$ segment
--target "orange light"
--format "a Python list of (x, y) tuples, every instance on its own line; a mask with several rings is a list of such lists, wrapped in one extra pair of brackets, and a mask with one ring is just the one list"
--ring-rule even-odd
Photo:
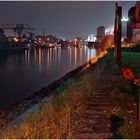
[(98, 61), (98, 57), (93, 57), (95, 58), (91, 58), (91, 60), (90, 60), (92, 64), (97, 62)]
[(12, 39), (16, 42), (20, 41), (19, 40), (19, 39), (15, 37)]
[(86, 68), (87, 66), (87, 68), (91, 66), (88, 64), (87, 64)]

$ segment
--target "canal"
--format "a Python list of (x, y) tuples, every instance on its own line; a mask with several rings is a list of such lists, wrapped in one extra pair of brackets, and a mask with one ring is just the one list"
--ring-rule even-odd
[(24, 52), (8, 54), (0, 54), (0, 108), (5, 107), (15, 102), (20, 101), (24, 98), (28, 97), (30, 95), (34, 92), (52, 82), (63, 76), (70, 71), (76, 68), (82, 64), (87, 61), (92, 57), (96, 57), (97, 53), (95, 49), (89, 49), (88, 47), (84, 46), (80, 48), (73, 47), (63, 48), (57, 48), (41, 49), (41, 48), (30, 50), (25, 50)]

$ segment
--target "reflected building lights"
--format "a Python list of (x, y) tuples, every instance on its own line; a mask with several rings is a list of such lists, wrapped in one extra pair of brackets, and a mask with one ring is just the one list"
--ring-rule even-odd
[(80, 65), (82, 62), (82, 50), (84, 49), (80, 48)]
[(95, 57), (97, 56), (96, 50), (94, 49), (88, 49), (87, 52), (87, 62), (90, 58)]
[(39, 70), (41, 73), (41, 69), (42, 57), (42, 51), (43, 50), (39, 49), (39, 54), (38, 58), (39, 64)]
[(96, 55), (96, 51), (97, 50), (93, 49), (91, 51), (91, 57), (95, 57)]
[(84, 49), (85, 55), (86, 57), (87, 51), (87, 47), (85, 45)]
[(77, 47), (74, 47), (74, 67), (76, 67), (77, 63)]
[(55, 59), (55, 64), (58, 63), (58, 51), (57, 47), (54, 51)]
[(91, 52), (88, 48), (87, 53), (87, 61), (88, 61), (91, 55)]
[(55, 58), (54, 56), (55, 60), (55, 64), (59, 63), (58, 62), (58, 51), (57, 47), (54, 51)]
[(25, 63), (26, 61), (28, 65), (30, 62), (30, 50), (25, 50)]
[(49, 61), (50, 57), (50, 52), (48, 48), (47, 51), (47, 64), (48, 70), (50, 65), (50, 59)]
[(94, 56), (97, 56), (97, 52), (95, 48), (94, 51)]
[(72, 63), (71, 61), (71, 57), (72, 53), (71, 55), (72, 51), (71, 47), (68, 47), (68, 57), (69, 65), (70, 67)]
[(42, 62), (44, 59), (44, 51), (42, 51)]
[(37, 52), (36, 54), (36, 49), (34, 49), (34, 62), (36, 65), (36, 58)]
[(30, 64), (30, 50), (26, 51), (28, 52), (28, 64)]
[(25, 50), (25, 62), (27, 62), (27, 50)]
[(52, 61), (52, 48), (48, 48), (50, 49), (47, 49), (47, 62), (48, 70), (50, 71), (52, 64), (53, 66)]
[(62, 64), (61, 63), (61, 48), (58, 48), (58, 65)]
[[(40, 48), (38, 49), (34, 49), (33, 56), (34, 61), (34, 65), (36, 65), (38, 70), (39, 70), (39, 73), (42, 72), (43, 68), (42, 68), (46, 61), (47, 64), (46, 67), (47, 71), (51, 71), (53, 67), (61, 68), (62, 63), (61, 65), (62, 52), (62, 48), (48, 48), (48, 49), (44, 51), (44, 50)], [(68, 53), (64, 56), (67, 56), (67, 60), (63, 60), (65, 61), (63, 62), (68, 61), (68, 67), (72, 67), (76, 68), (78, 64), (79, 65), (80, 65), (85, 62), (91, 60), (89, 59), (96, 56), (96, 50), (94, 49), (90, 49), (87, 47), (83, 47), (79, 48), (75, 47), (71, 48), (72, 47), (68, 47), (67, 50), (67, 52), (63, 51), (66, 53)], [(29, 50), (25, 50), (25, 60), (29, 67), (31, 55)]]

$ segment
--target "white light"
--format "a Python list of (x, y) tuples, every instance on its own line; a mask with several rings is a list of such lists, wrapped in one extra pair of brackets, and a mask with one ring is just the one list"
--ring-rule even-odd
[(49, 46), (52, 47), (54, 45), (50, 43)]
[(123, 21), (128, 21), (129, 19), (124, 17), (120, 20)]
[(89, 42), (93, 42), (91, 41), (95, 42), (96, 38), (93, 34), (90, 34), (88, 37), (87, 41)]
[(77, 38), (75, 38), (74, 41), (77, 42)]
[(114, 32), (114, 26), (112, 25), (108, 27), (108, 29), (107, 27), (105, 31), (106, 35), (112, 35)]

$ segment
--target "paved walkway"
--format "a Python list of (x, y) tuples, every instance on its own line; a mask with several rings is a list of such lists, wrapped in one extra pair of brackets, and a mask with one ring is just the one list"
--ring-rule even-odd
[(109, 106), (109, 104), (108, 102), (104, 91), (108, 89), (111, 84), (111, 73), (106, 69), (105, 69), (101, 77), (98, 81), (92, 95), (89, 100), (86, 107), (84, 112), (79, 120), (78, 124), (75, 128), (73, 132), (71, 134), (70, 138), (77, 139), (100, 139), (105, 138), (103, 139), (111, 138), (113, 134), (110, 131), (111, 124), (110, 123), (110, 119), (106, 116), (105, 111)]

